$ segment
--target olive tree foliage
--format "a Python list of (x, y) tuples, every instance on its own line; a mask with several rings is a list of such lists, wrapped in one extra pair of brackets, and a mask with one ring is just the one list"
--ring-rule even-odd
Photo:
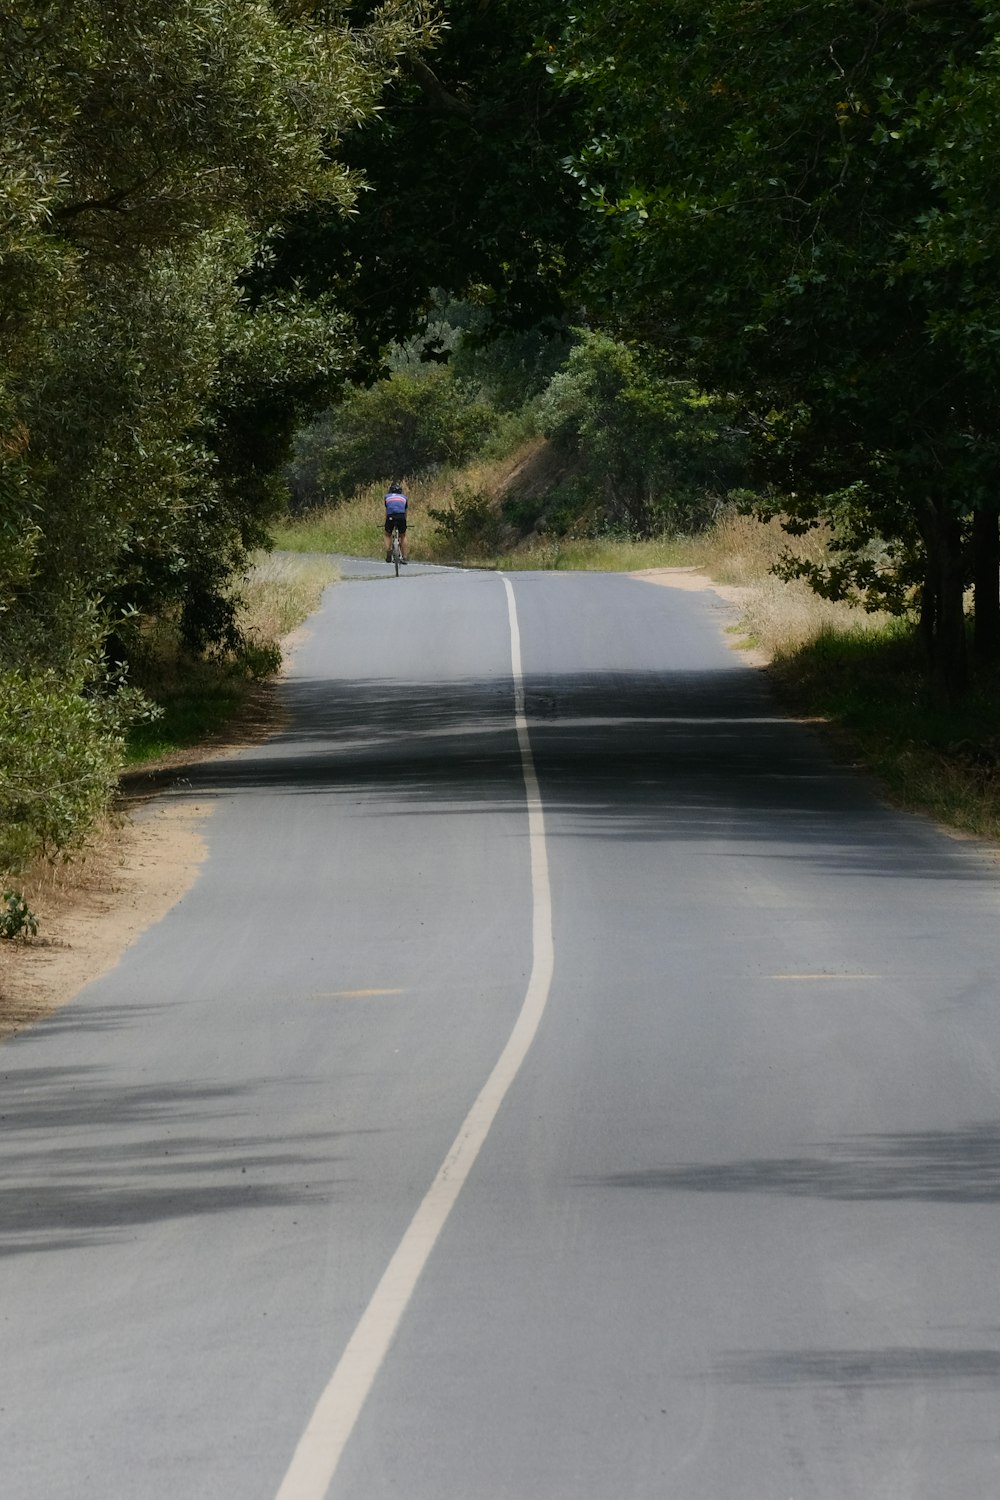
[[(352, 355), (354, 327), (328, 296), (308, 297), (293, 284), (267, 296), (247, 289), (286, 217), (316, 202), (341, 215), (351, 212), (359, 184), (337, 155), (341, 135), (374, 113), (385, 81), (434, 34), (427, 12), (411, 0), (389, 0), (360, 28), (347, 25), (342, 7), (309, 0), (0, 0), (0, 687), (5, 731), (30, 737), (34, 702), (47, 724), (61, 693), (97, 701), (108, 654), (118, 655), (138, 614), (174, 608), (192, 649), (235, 639), (227, 586), (264, 535), (279, 492), (276, 480), (299, 416), (337, 386)], [(0, 771), (0, 818), (24, 822), (7, 795), (12, 779), (6, 761)], [(115, 737), (94, 710), (94, 734)]]
[(897, 608), (919, 607), (940, 684), (946, 692), (960, 691), (965, 676), (962, 589), (976, 576), (978, 641), (987, 656), (1000, 645), (996, 542), (1000, 476), (997, 398), (1000, 265), (995, 164), (1000, 143), (1000, 14), (987, 2), (810, 0), (791, 8), (777, 0), (640, 0), (610, 4), (576, 6), (551, 67), (584, 106), (583, 142), (570, 165), (591, 206), (591, 269), (580, 291), (600, 317), (659, 346), (676, 369), (737, 398), (758, 469), (794, 528), (832, 519), (840, 548), (832, 567), (811, 572), (817, 588)]
[(458, 380), (465, 383), (500, 413), (518, 414), (543, 391), (551, 378), (562, 366), (574, 338), (564, 317), (544, 316), (539, 322), (507, 327), (498, 320), (493, 298), (481, 291), (475, 299), (455, 299), (437, 291), (432, 307), (419, 333), (392, 353), (392, 369), (414, 370), (429, 363), (443, 362)]

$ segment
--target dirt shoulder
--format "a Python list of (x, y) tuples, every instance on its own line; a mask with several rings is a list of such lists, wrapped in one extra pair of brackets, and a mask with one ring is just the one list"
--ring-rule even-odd
[(208, 849), (204, 829), (213, 809), (211, 802), (168, 801), (159, 796), (191, 765), (230, 756), (279, 732), (284, 720), (275, 683), (263, 684), (248, 701), (236, 722), (223, 735), (205, 745), (179, 752), (124, 774), (115, 812), (83, 852), (70, 863), (38, 872), (26, 888), (29, 904), (40, 920), (39, 935), (30, 941), (0, 943), (0, 1040), (20, 1031), (69, 1001), (87, 984), (112, 969), (139, 935), (159, 920), (193, 887)]
[[(712, 591), (721, 599), (733, 607), (733, 626), (750, 593), (749, 588), (719, 583), (692, 567), (660, 567), (632, 572), (629, 576), (637, 580), (663, 586), (698, 592)], [(726, 634), (726, 640), (731, 649), (739, 651), (742, 658), (750, 665), (762, 667), (768, 665), (770, 658), (767, 653), (743, 641), (737, 630)]]

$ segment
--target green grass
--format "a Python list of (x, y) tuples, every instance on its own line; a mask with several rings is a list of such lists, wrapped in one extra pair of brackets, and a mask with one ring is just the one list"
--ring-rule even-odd
[(825, 719), (843, 744), (878, 776), (894, 804), (926, 814), (955, 829), (991, 839), (1000, 839), (1000, 698), (995, 680), (982, 679), (961, 705), (945, 708), (934, 702), (924, 670), (922, 650), (913, 627), (896, 620), (878, 630), (825, 630), (813, 641), (777, 655), (770, 670), (782, 699), (797, 711)]
[(272, 527), (272, 538), (277, 549), (294, 553), (328, 554), (334, 553), (355, 557), (377, 557), (383, 544), (383, 490), (373, 487), (344, 503), (311, 512), (301, 518), (291, 518)]
[(235, 590), (241, 602), (237, 618), (250, 646), (241, 656), (191, 660), (178, 651), (176, 634), (169, 621), (160, 621), (147, 637), (143, 659), (136, 664), (132, 677), (161, 712), (156, 719), (135, 724), (130, 732), (125, 757), (128, 766), (141, 765), (209, 741), (235, 723), (253, 697), (258, 683), (276, 670), (281, 660), (280, 644), (318, 605), (324, 588), (339, 576), (330, 561), (261, 554)]
[(203, 664), (189, 664), (187, 670), (180, 669), (171, 682), (161, 681), (145, 688), (147, 694), (160, 710), (160, 716), (151, 722), (143, 722), (133, 726), (127, 742), (125, 760), (127, 765), (134, 766), (158, 759), (209, 740), (232, 722), (247, 700), (251, 685), (246, 678), (226, 673), (222, 668)]

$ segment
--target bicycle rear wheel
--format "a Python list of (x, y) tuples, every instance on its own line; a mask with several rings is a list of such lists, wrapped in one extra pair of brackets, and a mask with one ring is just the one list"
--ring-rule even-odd
[(398, 578), (401, 560), (401, 550), (398, 530), (394, 528), (392, 534), (391, 547), (392, 559), (395, 569), (395, 574)]

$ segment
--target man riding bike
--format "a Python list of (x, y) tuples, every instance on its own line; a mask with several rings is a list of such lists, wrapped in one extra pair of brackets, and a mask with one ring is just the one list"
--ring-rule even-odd
[(408, 500), (401, 487), (394, 484), (385, 496), (385, 535), (387, 551), (386, 561), (390, 562), (392, 558), (391, 547), (391, 539), (393, 528), (398, 531), (400, 540), (401, 560), (405, 564), (408, 560), (408, 548), (406, 532)]

